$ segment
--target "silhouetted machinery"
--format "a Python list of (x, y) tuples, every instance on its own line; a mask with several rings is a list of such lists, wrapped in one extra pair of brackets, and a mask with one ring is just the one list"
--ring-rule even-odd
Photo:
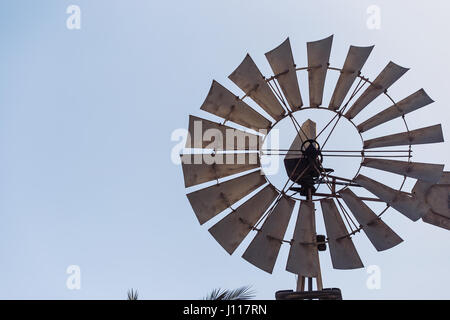
[[(243, 254), (243, 258), (260, 269), (272, 273), (282, 244), (290, 246), (286, 270), (298, 276), (296, 291), (284, 290), (276, 292), (276, 299), (342, 299), (340, 289), (323, 289), (318, 251), (329, 250), (334, 269), (362, 269), (363, 264), (351, 238), (362, 230), (377, 250), (382, 251), (394, 247), (403, 241), (381, 218), (389, 206), (413, 221), (420, 220), (450, 230), (450, 175), (441, 164), (411, 162), (413, 145), (443, 142), (441, 125), (410, 130), (406, 123), (406, 115), (433, 102), (422, 88), (397, 103), (388, 93), (387, 89), (408, 70), (390, 62), (373, 81), (361, 75), (361, 70), (373, 48), (351, 46), (342, 68), (331, 67), (329, 62), (333, 36), (325, 39), (307, 43), (307, 67), (297, 67), (294, 62), (289, 39), (265, 55), (275, 75), (265, 79), (249, 54), (229, 77), (244, 93), (241, 99), (214, 80), (201, 109), (223, 119), (220, 123), (193, 116), (189, 120), (189, 132), (191, 139), (187, 143), (186, 148), (212, 149), (215, 156), (236, 152), (234, 160), (242, 153), (246, 154), (244, 161), (217, 162), (206, 161), (201, 155), (185, 153), (181, 156), (186, 188), (191, 188), (187, 197), (201, 225), (222, 215), (209, 229), (212, 236), (231, 255), (251, 232), (255, 235)], [(279, 150), (277, 155), (284, 155), (284, 164), (288, 178), (284, 189), (278, 189), (267, 179), (261, 169), (261, 160), (252, 161), (255, 151), (260, 157), (268, 153), (262, 143), (237, 145), (229, 140), (258, 141), (265, 138), (275, 124), (288, 117), (298, 132), (286, 154)], [(323, 167), (323, 158), (353, 155), (351, 150), (325, 150), (324, 145), (342, 117), (351, 122), (361, 137), (364, 146), (356, 154), (361, 157), (361, 165), (356, 176), (347, 178), (333, 175), (333, 169)], [(323, 109), (335, 113), (328, 128), (333, 128), (321, 146), (316, 133), (316, 124), (308, 119), (300, 125), (296, 118), (302, 110)], [(418, 180), (411, 192), (393, 188), (360, 173), (363, 168), (373, 168), (403, 176), (403, 182), (409, 178)], [(367, 131), (399, 117), (405, 124), (405, 131), (370, 139), (364, 137)], [(364, 121), (355, 122), (354, 118), (376, 98), (383, 94), (391, 105)], [(328, 106), (321, 106), (327, 71), (340, 72)], [(309, 106), (304, 106), (297, 77), (299, 71), (308, 71), (309, 93)], [(316, 205), (319, 201), (327, 236), (316, 234)], [(285, 235), (295, 204), (299, 202), (294, 231), (286, 240)], [(216, 141), (211, 147), (211, 141), (203, 139), (209, 130), (216, 130), (225, 141)], [(388, 206), (378, 214), (369, 206), (369, 202), (384, 202)], [(244, 100), (251, 99), (273, 120), (251, 108)], [(367, 189), (374, 197), (361, 197), (351, 189)], [(262, 136), (250, 131), (242, 131), (239, 126), (258, 131), (265, 130)], [(330, 193), (318, 193), (320, 184), (328, 187)], [(407, 149), (393, 150), (392, 146), (407, 146)], [(225, 134), (230, 129), (234, 134), (232, 138)], [(406, 161), (394, 160), (394, 158), (405, 157)], [(312, 287), (316, 278), (316, 289)]]

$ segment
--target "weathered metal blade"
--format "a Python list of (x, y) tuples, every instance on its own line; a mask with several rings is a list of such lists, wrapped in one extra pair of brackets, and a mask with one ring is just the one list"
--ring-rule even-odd
[(204, 119), (190, 115), (189, 118), (189, 126), (188, 131), (189, 135), (186, 141), (186, 148), (202, 148), (220, 150), (258, 150), (261, 144), (262, 136), (260, 136), (246, 132), (224, 125)]
[(373, 168), (394, 173), (421, 180), (430, 182), (435, 183), (441, 178), (443, 172), (444, 166), (439, 164), (420, 163), (404, 161), (392, 160), (369, 158), (365, 158), (361, 165)]
[(283, 239), (296, 201), (283, 195), (275, 207), (273, 211), (264, 222), (260, 230), (250, 244), (242, 256), (243, 258), (257, 267), (269, 273), (272, 273), (281, 245), (281, 239)]
[(424, 222), (430, 223), (444, 228), (449, 229), (450, 225), (450, 172), (445, 172), (437, 183), (432, 183), (418, 180), (413, 188), (412, 193), (418, 200), (428, 205), (430, 209), (422, 218)]
[(321, 105), (323, 96), (324, 86), (328, 67), (332, 44), (333, 34), (327, 38), (312, 42), (307, 42), (308, 70), (310, 107), (317, 107)]
[(377, 251), (381, 251), (389, 249), (397, 245), (403, 241), (390, 227), (386, 224), (357, 196), (348, 188), (339, 192), (342, 198), (361, 226), (363, 230)]
[(309, 119), (302, 124), (301, 129), (294, 139), (287, 154), (286, 153), (285, 159), (298, 158), (301, 156), (299, 150), (301, 150), (301, 145), (302, 147), (303, 142), (309, 139), (314, 140), (316, 139), (316, 123)]
[(333, 199), (321, 199), (320, 201), (325, 225), (333, 268), (338, 269), (353, 269), (362, 268), (363, 264), (360, 258), (351, 238), (347, 236), (348, 232)]
[(433, 102), (434, 102), (426, 93), (422, 88), (416, 92), (405, 98), (394, 105), (380, 112), (357, 126), (357, 127), (360, 132), (364, 132), (377, 126), (384, 123), (402, 116), (425, 106)]
[(296, 70), (289, 38), (287, 38), (283, 43), (274, 49), (266, 53), (265, 55), (275, 75), (277, 75), (277, 80), (290, 107), (294, 111), (299, 109), (303, 104), (301, 96), (297, 77)]
[(311, 201), (301, 201), (295, 228), (287, 262), (286, 269), (288, 271), (304, 277), (316, 277), (320, 274), (320, 269), (316, 235), (316, 228), (314, 203)]
[(328, 108), (334, 110), (338, 110), (341, 106), (345, 98), (356, 78), (359, 75), (362, 68), (370, 54), (374, 46), (364, 47), (350, 46), (348, 53), (335, 88)]
[(206, 188), (187, 194), (188, 199), (200, 223), (203, 224), (236, 202), (267, 182), (264, 175), (261, 171), (256, 171)]
[(442, 128), (440, 124), (432, 126), (418, 129), (407, 132), (389, 135), (385, 136), (364, 141), (364, 148), (367, 149), (392, 146), (408, 145), (412, 145), (433, 143), (444, 142)]
[(200, 154), (185, 154), (181, 156), (183, 173), (184, 175), (185, 187), (189, 187), (228, 176), (260, 167), (260, 163), (259, 158), (256, 153), (249, 154), (242, 153), (238, 154), (216, 154), (213, 158), (214, 162), (210, 163), (207, 161), (210, 155)]
[(277, 197), (278, 193), (273, 186), (269, 184), (255, 195), (221, 220), (209, 229), (209, 231), (219, 244), (231, 255), (248, 234), (259, 219)]
[(377, 77), (355, 102), (351, 107), (345, 114), (348, 119), (352, 119), (371, 102), (386, 90), (404, 74), (410, 69), (404, 68), (390, 61), (388, 64)]
[(427, 223), (440, 227), (445, 229), (450, 230), (450, 218), (437, 214), (434, 211), (430, 210), (426, 215), (422, 217), (422, 220)]
[(235, 83), (245, 94), (251, 98), (272, 117), (277, 120), (283, 118), (285, 111), (270, 88), (265, 79), (251, 57), (247, 54), (243, 61), (229, 77), (229, 79)]
[(417, 198), (413, 197), (406, 193), (391, 188), (383, 184), (369, 178), (360, 174), (353, 180), (357, 183), (375, 195), (380, 199), (388, 204), (393, 208), (412, 220), (415, 221), (424, 216), (429, 209), (427, 205), (418, 200)]
[(236, 123), (245, 127), (253, 129), (257, 131), (261, 129), (269, 130), (271, 123), (270, 121), (253, 109), (247, 104), (236, 96), (230, 91), (215, 80), (213, 80), (209, 93), (200, 109), (218, 116), (222, 118)]

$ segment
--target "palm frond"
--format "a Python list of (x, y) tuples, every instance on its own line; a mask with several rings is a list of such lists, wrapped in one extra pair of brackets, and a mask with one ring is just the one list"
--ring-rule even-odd
[(255, 293), (254, 290), (252, 290), (251, 286), (244, 286), (239, 288), (231, 290), (229, 289), (225, 289), (217, 288), (212, 290), (204, 299), (205, 300), (249, 300), (255, 297)]
[(138, 291), (134, 289), (130, 289), (129, 291), (128, 289), (127, 296), (128, 300), (138, 300)]

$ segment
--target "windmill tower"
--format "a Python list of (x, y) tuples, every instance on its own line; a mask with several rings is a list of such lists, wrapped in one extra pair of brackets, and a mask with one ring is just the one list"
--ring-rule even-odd
[[(229, 77), (244, 93), (240, 98), (214, 80), (201, 109), (224, 120), (220, 123), (190, 115), (186, 148), (194, 152), (181, 154), (185, 185), (189, 189), (187, 197), (201, 225), (220, 215), (224, 216), (208, 230), (212, 236), (231, 255), (250, 233), (256, 234), (241, 257), (265, 272), (272, 273), (281, 245), (289, 245), (286, 270), (299, 276), (296, 291), (279, 291), (276, 295), (277, 299), (341, 298), (339, 289), (324, 289), (318, 251), (329, 251), (334, 269), (355, 269), (364, 267), (352, 238), (362, 230), (378, 252), (389, 249), (404, 241), (381, 218), (391, 208), (413, 221), (420, 220), (450, 230), (450, 172), (444, 172), (444, 165), (412, 162), (412, 145), (444, 142), (441, 124), (410, 130), (405, 115), (434, 102), (422, 88), (396, 103), (387, 90), (408, 70), (390, 61), (373, 81), (360, 73), (373, 48), (351, 46), (342, 68), (329, 66), (333, 36), (321, 40), (307, 43), (307, 67), (297, 67), (294, 61), (289, 39), (265, 54), (274, 75), (267, 78), (262, 75), (249, 54)], [(324, 148), (339, 121), (348, 121), (362, 140), (361, 150), (336, 150)], [(269, 149), (264, 147), (267, 136), (284, 119), (291, 121), (296, 133), (288, 149)], [(287, 180), (282, 188), (274, 186), (261, 169), (261, 157), (269, 153), (282, 157)], [(325, 166), (328, 157), (359, 157), (361, 161), (355, 177), (342, 177), (334, 174), (335, 168)], [(402, 176), (403, 182), (398, 190), (360, 172), (367, 167)], [(399, 132), (370, 139), (366, 138), (366, 132), (395, 119), (401, 119), (405, 128)], [(326, 110), (334, 115), (321, 131), (312, 119), (301, 118), (303, 110)], [(384, 96), (388, 104), (385, 109), (362, 121), (357, 116), (379, 96)], [(327, 72), (339, 72), (330, 101), (325, 106), (323, 100)], [(304, 106), (297, 72), (308, 72), (309, 104)], [(297, 202), (298, 208), (293, 235), (285, 234)], [(317, 234), (316, 221), (321, 214), (327, 235)], [(370, 206), (371, 202), (386, 203), (385, 209), (378, 213)], [(412, 191), (403, 190), (406, 179), (417, 179)], [(256, 111), (247, 103), (250, 98), (269, 116)], [(371, 197), (358, 195), (357, 189), (365, 189)], [(322, 134), (327, 128), (331, 131), (326, 138)]]

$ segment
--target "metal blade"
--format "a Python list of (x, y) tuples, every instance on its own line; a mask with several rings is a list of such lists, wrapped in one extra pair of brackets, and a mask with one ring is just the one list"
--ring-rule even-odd
[(436, 183), (425, 182), (419, 180), (415, 185), (412, 192), (417, 199), (429, 206), (430, 210), (422, 217), (423, 221), (434, 224), (447, 229), (450, 224), (450, 172), (444, 172), (440, 180)]
[(189, 187), (228, 176), (260, 167), (260, 163), (259, 158), (256, 153), (248, 154), (242, 153), (240, 154), (216, 154), (214, 157), (215, 162), (209, 163), (206, 161), (204, 156), (209, 157), (211, 155), (197, 154), (186, 154), (181, 156), (182, 162), (182, 168), (184, 176), (185, 187)]
[(245, 94), (251, 98), (272, 117), (277, 120), (282, 119), (285, 113), (285, 111), (270, 88), (265, 79), (251, 57), (247, 54), (243, 61), (229, 77), (229, 79), (235, 83)]
[(277, 75), (277, 80), (292, 111), (299, 110), (303, 104), (301, 96), (297, 77), (296, 70), (289, 38), (287, 38), (283, 43), (271, 51), (267, 52), (265, 55), (275, 75)]
[(278, 193), (273, 186), (270, 184), (263, 189), (251, 198), (210, 228), (209, 231), (219, 244), (231, 255), (248, 234), (259, 219), (268, 208), (278, 195)]
[(189, 118), (189, 126), (188, 131), (189, 135), (186, 141), (186, 148), (202, 148), (220, 150), (258, 150), (261, 143), (261, 136), (256, 135), (249, 133), (224, 125), (204, 119), (190, 115)]
[(354, 181), (375, 195), (380, 199), (385, 202), (398, 211), (410, 219), (415, 221), (424, 216), (429, 209), (427, 205), (418, 200), (417, 198), (413, 197), (406, 193), (391, 188), (385, 185), (360, 174), (356, 177)]
[(244, 253), (243, 258), (257, 267), (269, 273), (272, 273), (281, 245), (280, 239), (283, 239), (296, 201), (283, 195), (271, 214), (267, 218), (261, 228)]
[(362, 268), (363, 264), (353, 243), (350, 237), (345, 236), (349, 234), (347, 230), (340, 214), (333, 200), (334, 199), (321, 199), (320, 201), (325, 225), (333, 268), (338, 269), (353, 269)]
[(264, 175), (261, 171), (257, 171), (206, 188), (187, 194), (188, 199), (200, 223), (203, 224), (236, 202), (267, 182)]
[(253, 129), (257, 131), (261, 129), (269, 130), (271, 126), (271, 122), (254, 110), (230, 91), (214, 80), (213, 81), (209, 93), (200, 109), (241, 125), (245, 127)]
[(322, 102), (325, 80), (330, 57), (333, 35), (329, 37), (321, 40), (307, 43), (308, 67), (309, 93), (310, 107), (316, 107), (321, 106)]
[(426, 93), (422, 88), (416, 92), (405, 98), (394, 105), (380, 112), (374, 116), (357, 126), (357, 127), (360, 132), (364, 132), (379, 125), (409, 113), (425, 106), (433, 102), (434, 102)]
[(314, 203), (310, 201), (301, 201), (296, 224), (287, 262), (286, 269), (288, 271), (304, 277), (316, 277), (320, 274), (319, 260), (316, 236), (315, 212)]
[(342, 198), (361, 226), (362, 226), (363, 230), (377, 251), (381, 251), (389, 249), (397, 245), (403, 241), (391, 228), (387, 225), (361, 200), (348, 188), (339, 192)]
[(418, 129), (407, 132), (389, 135), (364, 141), (364, 148), (367, 149), (392, 146), (408, 145), (412, 145), (434, 143), (442, 142), (444, 141), (441, 124), (432, 126)]
[(390, 61), (388, 64), (377, 77), (355, 102), (351, 107), (346, 113), (345, 116), (349, 119), (353, 118), (371, 102), (386, 90), (396, 81), (404, 74), (410, 69), (404, 68)]
[(337, 110), (342, 106), (343, 101), (355, 80), (358, 75), (359, 75), (361, 70), (372, 50), (375, 46), (365, 47), (350, 46), (349, 50), (334, 91), (328, 108), (333, 110)]
[(450, 218), (439, 215), (430, 210), (422, 219), (424, 222), (440, 227), (445, 229), (450, 230)]
[(301, 145), (302, 147), (303, 142), (309, 139), (315, 140), (316, 136), (316, 123), (309, 119), (302, 124), (301, 129), (294, 139), (287, 154), (286, 153), (285, 159), (298, 158), (301, 156), (299, 150), (301, 150)]
[(435, 183), (439, 180), (442, 175), (442, 173), (445, 165), (423, 163), (419, 163), (404, 161), (390, 160), (370, 158), (365, 158), (361, 165), (373, 168), (394, 173), (421, 180), (430, 182)]

